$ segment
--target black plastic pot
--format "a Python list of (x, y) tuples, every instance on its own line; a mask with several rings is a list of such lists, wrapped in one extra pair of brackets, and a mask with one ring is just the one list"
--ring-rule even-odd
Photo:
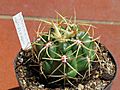
[(107, 84), (109, 85), (103, 90), (111, 90), (112, 82), (114, 79), (116, 75), (117, 71), (117, 65), (114, 58), (110, 52), (110, 50), (108, 53), (110, 56), (112, 60), (115, 65), (115, 72), (116, 70), (115, 75), (113, 79), (110, 83), (111, 84)]
[[(106, 87), (104, 90), (111, 90), (112, 82), (114, 79), (116, 75), (117, 72), (117, 65), (112, 55), (109, 51), (108, 54), (111, 57), (112, 62), (115, 64), (115, 70), (116, 71), (113, 80), (111, 80), (111, 82)], [(15, 68), (16, 77), (17, 77), (18, 82), (22, 90), (27, 90), (21, 86), (22, 86), (19, 80), (19, 76), (17, 74), (16, 68), (19, 68), (16, 65), (18, 54), (17, 57), (15, 58), (15, 60), (14, 60), (14, 68)], [(101, 44), (100, 44), (101, 45)], [(27, 89), (28, 90), (28, 89)], [(31, 89), (30, 89), (31, 90)]]

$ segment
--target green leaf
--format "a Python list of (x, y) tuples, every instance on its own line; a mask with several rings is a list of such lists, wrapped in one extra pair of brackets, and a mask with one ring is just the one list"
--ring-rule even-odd
[[(57, 53), (57, 48), (54, 45), (49, 47), (49, 54), (51, 56), (51, 58), (55, 58), (58, 57), (55, 53)], [(54, 53), (54, 52), (56, 52)]]
[[(93, 60), (95, 59), (95, 51), (90, 51), (89, 54), (90, 59)], [(95, 43), (93, 42), (91, 42), (89, 48), (94, 50), (95, 47)]]
[(36, 48), (39, 52), (44, 46), (44, 42), (42, 41), (38, 41), (36, 45), (35, 43), (36, 47)]
[(70, 63), (73, 68), (77, 70), (75, 71), (79, 71), (77, 69), (77, 62), (75, 58), (73, 61), (72, 59)]
[(79, 34), (76, 35), (76, 39), (82, 40), (80, 39), (84, 36), (85, 32), (81, 31), (77, 33)]
[(86, 70), (88, 68), (87, 63), (87, 62), (86, 58), (78, 58), (77, 61), (77, 68), (79, 72), (82, 71)]
[[(70, 67), (68, 67), (69, 70), (68, 70), (68, 73), (67, 74), (68, 76), (70, 76), (70, 77), (75, 77), (77, 75), (77, 72), (76, 71), (78, 71), (78, 68), (77, 68), (77, 62), (76, 59), (73, 59), (73, 60), (69, 61), (69, 64), (74, 68), (75, 70), (72, 69)], [(75, 71), (75, 70), (77, 70)]]
[(59, 44), (59, 47), (60, 51), (64, 54), (68, 51), (72, 49), (70, 48), (66, 50), (66, 49), (69, 45), (69, 43), (67, 42), (63, 42)]
[(48, 36), (43, 35), (42, 38), (46, 41), (48, 42)]
[(49, 63), (52, 61), (45, 61), (43, 64), (43, 68), (46, 74), (47, 72), (47, 74), (51, 73), (52, 69), (52, 64)]
[(66, 52), (66, 55), (69, 61), (70, 60), (73, 58), (74, 58), (72, 50), (70, 50)]
[(70, 77), (74, 77), (78, 74), (73, 70), (72, 70), (66, 74)]
[(79, 45), (75, 45), (72, 47), (72, 51), (73, 51), (77, 50), (78, 46)]

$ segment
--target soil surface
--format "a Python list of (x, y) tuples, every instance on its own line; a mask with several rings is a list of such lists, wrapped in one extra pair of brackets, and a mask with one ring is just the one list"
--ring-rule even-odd
[[(78, 88), (73, 88), (75, 87), (68, 83), (67, 83), (64, 85), (62, 81), (58, 83), (55, 83), (51, 85), (48, 85), (48, 83), (44, 77), (42, 73), (43, 72), (37, 71), (40, 69), (40, 65), (37, 62), (37, 58), (36, 61), (31, 52), (32, 51), (25, 51), (21, 50), (18, 55), (15, 62), (15, 69), (16, 75), (21, 87), (25, 90), (103, 90), (107, 87), (108, 83), (109, 85), (115, 76), (116, 70), (116, 68), (115, 63), (114, 63), (108, 50), (103, 45), (99, 44), (100, 48), (100, 51), (97, 52), (98, 57), (92, 63), (92, 68), (89, 73), (89, 71), (86, 71), (80, 73), (83, 75), (84, 75), (84, 79), (81, 79), (78, 75), (76, 80), (71, 80), (71, 82)], [(51, 78), (49, 80), (53, 79), (55, 78)]]

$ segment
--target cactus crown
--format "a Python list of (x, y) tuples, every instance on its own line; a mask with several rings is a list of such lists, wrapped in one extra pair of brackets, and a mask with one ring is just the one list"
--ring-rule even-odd
[[(89, 31), (91, 28), (95, 28), (91, 25), (87, 24), (81, 24), (76, 22), (76, 20), (75, 19), (73, 23), (72, 21), (67, 19), (58, 13), (61, 18), (55, 22), (51, 21), (52, 22), (46, 21), (42, 21), (46, 23), (51, 27), (47, 34), (43, 32), (41, 34), (40, 31), (37, 35), (37, 40), (33, 42), (33, 45), (35, 48), (36, 55), (37, 59), (41, 65), (41, 69), (40, 70), (42, 73), (45, 79), (49, 79), (48, 83), (50, 84), (54, 83), (58, 83), (62, 81), (63, 81), (65, 85), (65, 82), (71, 83), (69, 84), (73, 85), (71, 80), (75, 80), (77, 77), (82, 78), (84, 78), (84, 75), (80, 72), (88, 71), (90, 70), (91, 64), (94, 60), (96, 56), (96, 48), (95, 41), (99, 38), (94, 39), (90, 36)], [(82, 28), (79, 26), (82, 26), (86, 28)], [(51, 80), (49, 78), (55, 78)], [(86, 29), (88, 30), (83, 30)]]

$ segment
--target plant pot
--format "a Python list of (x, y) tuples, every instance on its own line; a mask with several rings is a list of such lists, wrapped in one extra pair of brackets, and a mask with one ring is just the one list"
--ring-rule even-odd
[[(14, 68), (15, 68), (16, 77), (17, 77), (18, 82), (22, 90), (49, 90), (49, 89), (43, 89), (41, 84), (41, 86), (37, 86), (42, 89), (32, 89), (30, 87), (28, 87), (28, 81), (26, 79), (25, 75), (24, 75), (24, 69), (22, 69), (21, 70), (19, 68), (21, 68), (24, 67), (23, 62), (24, 61), (24, 58), (23, 59), (21, 59), (21, 61), (19, 61), (19, 65), (18, 65), (18, 57), (20, 54), (21, 50), (20, 51), (15, 59), (15, 61), (14, 61)], [(116, 72), (117, 72), (117, 66), (116, 63), (112, 55), (105, 47), (104, 45), (101, 44), (99, 44), (101, 46), (102, 45), (106, 49), (106, 51), (108, 51), (108, 55), (111, 59), (114, 65), (115, 65), (115, 73), (114, 76), (111, 81), (106, 86), (103, 90), (110, 90), (112, 85), (112, 81), (113, 81), (116, 75)], [(53, 89), (53, 90), (64, 90), (60, 88), (60, 89), (57, 88), (57, 89)], [(31, 86), (32, 87), (32, 86)], [(51, 89), (50, 89), (51, 90)], [(73, 89), (72, 89), (73, 90)], [(81, 90), (81, 89), (80, 89)], [(87, 90), (88, 90), (88, 89)], [(101, 89), (100, 89), (101, 90)]]
[(115, 75), (113, 79), (106, 87), (104, 90), (111, 90), (112, 84), (112, 82), (114, 79), (116, 75), (117, 71), (117, 65), (114, 59), (114, 58), (110, 52), (109, 53), (110, 57), (112, 58), (113, 62), (115, 65), (115, 72), (116, 70)]

